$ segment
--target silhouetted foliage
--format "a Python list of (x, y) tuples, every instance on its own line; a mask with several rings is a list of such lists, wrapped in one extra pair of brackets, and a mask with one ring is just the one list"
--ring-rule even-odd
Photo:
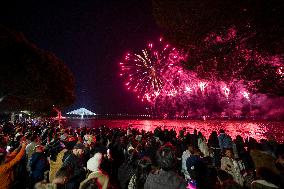
[(38, 48), (33, 44), (26, 40), (22, 34), (8, 29), (4, 27), (0, 27), (0, 58), (1, 62), (0, 77), (0, 98), (4, 98), (0, 104), (0, 110), (30, 110), (45, 111), (49, 109), (54, 105), (61, 108), (70, 105), (74, 100), (74, 79), (72, 74), (62, 61), (50, 52), (47, 52)]

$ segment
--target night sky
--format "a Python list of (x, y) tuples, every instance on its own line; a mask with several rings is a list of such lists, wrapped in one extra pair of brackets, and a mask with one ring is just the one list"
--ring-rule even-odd
[(120, 71), (119, 62), (129, 50), (140, 50), (146, 46), (147, 42), (157, 39), (160, 35), (160, 31), (153, 18), (151, 4), (151, 0), (131, 0), (127, 1), (113, 0), (55, 0), (57, 1), (45, 0), (13, 1), (5, 2), (0, 2), (0, 24), (14, 30), (22, 32), (26, 37), (30, 41), (40, 48), (52, 52), (66, 63), (75, 76), (76, 84), (75, 94), (76, 98), (74, 105), (68, 107), (65, 111), (81, 107), (85, 107), (90, 110), (100, 114), (111, 113), (140, 113), (145, 112), (146, 105), (136, 98), (133, 93), (127, 91), (123, 81), (119, 76)]

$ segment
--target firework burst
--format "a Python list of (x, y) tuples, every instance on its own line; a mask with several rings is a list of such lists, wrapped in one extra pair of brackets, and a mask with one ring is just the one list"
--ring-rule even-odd
[(164, 42), (161, 37), (158, 44), (149, 43), (146, 49), (143, 50), (139, 53), (127, 53), (123, 61), (120, 63), (122, 72), (120, 75), (124, 77), (126, 82), (125, 84), (129, 90), (131, 90), (137, 93), (137, 97), (150, 102), (154, 100), (158, 96), (161, 94), (163, 88), (168, 80), (164, 76), (169, 69), (174, 66), (183, 59), (180, 53), (174, 48)]
[[(257, 110), (264, 101), (264, 96), (250, 93), (255, 85), (254, 81), (247, 81), (233, 77), (223, 81), (213, 75), (209, 80), (199, 78), (197, 73), (186, 68), (182, 65), (182, 61), (186, 61), (187, 55), (166, 43), (161, 37), (158, 43), (149, 43), (145, 49), (137, 53), (127, 53), (120, 65), (121, 65), (121, 72), (120, 74), (123, 79), (128, 90), (135, 92), (137, 97), (142, 101), (148, 102), (151, 107), (153, 115), (169, 115), (170, 117), (185, 116), (198, 116), (203, 115), (220, 116), (224, 115), (233, 117), (236, 116), (250, 115), (250, 112), (262, 112)], [(243, 67), (249, 67), (248, 63), (252, 60), (257, 60), (257, 65), (262, 66), (272, 62), (277, 69), (273, 70), (278, 76), (280, 80), (283, 80), (283, 68), (282, 59), (275, 57), (266, 59), (257, 54), (251, 55), (250, 51), (242, 51), (239, 56), (245, 60), (244, 64), (239, 64), (232, 75), (238, 75), (243, 71)]]

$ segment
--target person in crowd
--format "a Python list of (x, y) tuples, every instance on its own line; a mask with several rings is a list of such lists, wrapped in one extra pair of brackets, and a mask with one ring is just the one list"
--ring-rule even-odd
[(51, 183), (41, 182), (40, 182), (35, 185), (35, 189), (65, 189), (66, 184), (70, 178), (71, 175), (70, 168), (66, 166), (63, 166), (57, 171), (54, 178)]
[(182, 178), (175, 172), (176, 168), (176, 164), (177, 158), (176, 160), (175, 150), (174, 146), (170, 143), (166, 143), (165, 145), (161, 146), (157, 153), (157, 158), (159, 166), (159, 169), (149, 174), (146, 180), (144, 187), (146, 189), (185, 189), (186, 187), (186, 183), (184, 179)]
[(247, 170), (247, 171), (251, 171), (254, 170), (254, 164), (252, 159), (250, 155), (249, 154), (248, 150), (246, 148), (246, 144), (244, 142), (243, 138), (239, 135), (237, 135), (235, 140), (234, 141), (235, 146), (237, 151), (236, 153), (238, 154), (237, 157), (241, 159), (243, 162)]
[(238, 184), (243, 185), (244, 181), (243, 173), (242, 170), (246, 170), (245, 169), (244, 165), (241, 160), (235, 159), (232, 148), (226, 148), (225, 147), (223, 156), (221, 160), (221, 169), (232, 175), (234, 179)]
[(67, 189), (78, 189), (81, 182), (85, 179), (86, 173), (83, 163), (83, 153), (84, 155), (85, 146), (81, 143), (77, 143), (73, 148), (72, 152), (68, 155), (64, 161), (63, 166), (65, 166), (69, 167), (72, 173), (69, 181), (67, 184)]
[(237, 135), (234, 141), (234, 142), (236, 149), (236, 153), (237, 153), (236, 157), (238, 157), (242, 159), (243, 159), (243, 155), (246, 154), (245, 144), (244, 143), (243, 138), (239, 135)]
[(57, 155), (55, 161), (54, 160), (50, 158), (49, 162), (50, 166), (49, 177), (49, 181), (52, 182), (55, 177), (56, 174), (58, 170), (62, 167), (63, 163), (63, 158), (65, 154), (68, 150), (64, 147), (63, 148)]
[(280, 178), (281, 182), (281, 186), (284, 187), (284, 144), (281, 144), (277, 146), (275, 152), (276, 158), (277, 158), (275, 162), (275, 165), (279, 173)]
[(98, 185), (97, 179), (95, 178), (90, 180), (89, 180), (83, 183), (82, 184), (80, 187), (80, 189), (100, 189), (100, 187)]
[(209, 137), (208, 142), (208, 146), (211, 156), (212, 154), (213, 160), (213, 166), (218, 167), (216, 168), (220, 168), (221, 164), (221, 149), (219, 145), (219, 143), (218, 136), (216, 131), (212, 131), (212, 132)]
[(44, 146), (40, 145), (36, 145), (38, 146), (35, 146), (35, 152), (34, 152), (29, 160), (30, 174), (31, 184), (31, 188), (33, 188), (36, 183), (41, 181), (44, 180), (44, 173), (47, 169), (48, 171), (49, 166), (46, 155), (45, 156), (44, 150)]
[(4, 150), (0, 151), (0, 182), (0, 188), (3, 189), (9, 189), (12, 185), (14, 181), (14, 169), (16, 165), (23, 157), (25, 153), (26, 143), (27, 142), (23, 141), (20, 146), (16, 149), (10, 154), (6, 154), (8, 153)]
[[(124, 188), (142, 187), (143, 183), (145, 188), (180, 188), (191, 187), (209, 189), (219, 187), (214, 184), (217, 179), (217, 169), (221, 167), (227, 175), (232, 174), (231, 179), (222, 179), (222, 175), (218, 177), (221, 188), (240, 187), (234, 174), (238, 168), (245, 181), (244, 187), (250, 188), (252, 181), (263, 180), (280, 188), (284, 186), (268, 178), (260, 172), (257, 178), (254, 178), (255, 168), (259, 171), (260, 167), (272, 168), (272, 171), (283, 179), (283, 153), (279, 144), (274, 140), (257, 140), (251, 137), (243, 142), (242, 136), (237, 136), (233, 143), (230, 136), (223, 131), (217, 137), (217, 132), (213, 131), (208, 140), (209, 156), (203, 157), (201, 151), (206, 155), (203, 147), (206, 143), (205, 137), (200, 142), (196, 128), (193, 135), (185, 130), (177, 138), (176, 128), (158, 127), (152, 133), (132, 128), (116, 128), (103, 126), (97, 127), (65, 128), (59, 127), (57, 122), (52, 120), (28, 120), (22, 121), (16, 121), (15, 124), (6, 122), (0, 126), (0, 158), (5, 161), (1, 166), (13, 161), (20, 148), (16, 149), (24, 133), (29, 141), (34, 141), (30, 147), (26, 147), (27, 157), (33, 153), (32, 145), (40, 144), (44, 146), (46, 156), (50, 157), (49, 180), (49, 187), (53, 182), (62, 184), (53, 185), (60, 188), (79, 188), (80, 183), (86, 178), (86, 182), (81, 185), (82, 188), (102, 188), (105, 182), (101, 182), (101, 175), (93, 172), (101, 172), (108, 176), (108, 188)], [(25, 177), (32, 177), (26, 174), (29, 167), (24, 163), (28, 161), (23, 157), (9, 169), (1, 169), (1, 177), (4, 182), (4, 188), (25, 188)], [(151, 170), (145, 182), (144, 181), (148, 171), (141, 173), (139, 167), (146, 155), (151, 161)], [(62, 167), (68, 167), (71, 179), (56, 178), (55, 173)], [(103, 159), (101, 163), (99, 158), (91, 164), (100, 171), (91, 171), (88, 161), (97, 152), (101, 152)], [(223, 156), (222, 167), (220, 154), (221, 148), (226, 150), (228, 146), (232, 146), (234, 153), (230, 152)], [(180, 177), (186, 170), (188, 174), (185, 180)], [(86, 168), (92, 173), (85, 177)], [(77, 142), (85, 142), (85, 146)], [(88, 180), (90, 175), (95, 177)], [(36, 135), (36, 140), (31, 138)], [(187, 143), (191, 145), (189, 149)]]
[(118, 178), (120, 185), (120, 186), (122, 189), (127, 188), (130, 180), (132, 176), (135, 172), (138, 160), (137, 152), (136, 152), (135, 148), (134, 148), (130, 145), (127, 150), (127, 154), (125, 155), (126, 159), (124, 163), (119, 167), (118, 172)]
[(223, 129), (220, 129), (219, 133), (220, 131), (220, 133), (218, 137), (219, 145), (221, 149), (222, 152), (224, 148), (233, 148), (232, 138), (227, 134), (225, 132)]
[(190, 136), (190, 142), (192, 145), (193, 146), (198, 147), (198, 133), (196, 129), (194, 129), (194, 131)]
[(209, 171), (208, 166), (212, 163), (207, 163), (208, 160), (206, 158), (210, 159), (210, 157), (203, 158), (203, 153), (202, 153), (199, 148), (197, 148), (194, 146), (190, 146), (189, 150), (191, 154), (187, 159), (186, 162), (186, 167), (188, 175), (188, 177), (186, 177), (186, 180), (189, 188), (197, 188), (202, 189), (209, 188), (209, 178)]
[[(29, 141), (26, 147), (26, 155), (27, 161), (30, 159), (33, 153), (34, 153), (35, 147), (37, 144), (37, 136), (33, 134), (34, 135), (32, 135), (26, 139), (29, 139)], [(30, 167), (28, 163), (28, 161), (27, 163), (27, 171), (30, 172)]]
[(259, 167), (258, 169), (257, 167), (256, 174), (257, 180), (254, 180), (251, 184), (251, 189), (280, 189), (281, 183), (279, 175), (275, 174), (272, 170), (266, 167)]
[(209, 151), (206, 139), (201, 132), (198, 132), (198, 147), (203, 154), (204, 158), (205, 157), (209, 156)]
[(94, 153), (98, 153), (97, 152), (104, 154), (102, 155), (106, 155), (107, 153), (107, 138), (106, 140), (105, 136), (101, 136), (101, 137), (97, 139), (95, 144), (94, 145)]
[(278, 171), (275, 165), (276, 158), (273, 156), (272, 156), (270, 152), (266, 151), (266, 149), (259, 143), (255, 143), (250, 151), (250, 155), (254, 163), (255, 170), (261, 167), (265, 167), (275, 172), (276, 173), (278, 173)]
[(85, 134), (83, 138), (84, 140), (84, 144), (86, 148), (85, 147), (84, 163), (85, 163), (96, 153), (94, 148), (95, 146), (96, 141), (96, 137), (92, 135), (86, 134), (86, 136)]
[(151, 159), (147, 157), (144, 157), (138, 161), (138, 165), (136, 171), (136, 172), (131, 178), (128, 187), (128, 189), (144, 189), (144, 185), (146, 181), (146, 179), (148, 175), (152, 169), (152, 163)]
[(259, 142), (262, 147), (262, 150), (266, 152), (268, 154), (274, 157), (275, 157), (274, 151), (275, 151), (274, 147), (272, 146), (270, 142), (269, 142), (265, 139), (260, 139), (260, 140)]
[(217, 171), (217, 177), (219, 182), (218, 184), (220, 187), (217, 186), (216, 188), (227, 189), (242, 189), (243, 187), (237, 183), (234, 179), (232, 175), (225, 171), (221, 169)]
[(186, 180), (190, 179), (190, 176), (187, 170), (186, 162), (188, 158), (192, 155), (192, 147), (188, 142), (187, 144), (187, 149), (183, 152), (182, 157), (182, 168), (181, 172), (183, 173)]
[(184, 128), (180, 130), (179, 133), (179, 137), (180, 139), (184, 139), (186, 131), (186, 128)]
[(88, 176), (80, 185), (80, 189), (86, 185), (86, 183), (93, 182), (94, 182), (94, 185), (98, 185), (98, 188), (101, 189), (107, 189), (109, 184), (109, 178), (107, 174), (102, 170), (100, 168), (101, 163), (103, 158), (103, 154), (99, 152), (93, 156), (93, 157), (88, 160), (87, 165), (87, 169), (92, 172), (88, 175)]

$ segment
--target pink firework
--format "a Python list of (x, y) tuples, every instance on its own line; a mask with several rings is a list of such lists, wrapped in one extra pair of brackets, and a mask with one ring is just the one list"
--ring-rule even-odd
[(128, 89), (138, 93), (137, 95), (142, 98), (142, 102), (145, 99), (150, 102), (158, 96), (159, 96), (167, 80), (164, 76), (168, 69), (169, 69), (185, 58), (174, 48), (164, 42), (161, 37), (158, 44), (149, 43), (146, 49), (142, 50), (141, 53), (127, 53), (123, 61), (120, 63), (122, 72), (120, 75), (125, 78), (126, 83), (125, 84)]
[(277, 70), (277, 74), (281, 76), (279, 77), (284, 77), (284, 67), (279, 67)]
[[(120, 76), (124, 79), (126, 88), (131, 91), (135, 92), (137, 97), (144, 102), (148, 102), (151, 107), (153, 115), (186, 116), (204, 115), (221, 116), (237, 116), (252, 115), (263, 111), (257, 110), (262, 108), (261, 103), (265, 102), (263, 95), (249, 93), (248, 91), (252, 92), (256, 83), (254, 80), (245, 80), (236, 76), (243, 72), (245, 68), (249, 67), (251, 61), (256, 61), (256, 66), (262, 66), (264, 69), (267, 64), (272, 64), (279, 80), (283, 81), (284, 77), (283, 60), (280, 56), (270, 57), (266, 57), (242, 47), (234, 52), (239, 55), (232, 61), (238, 61), (238, 64), (231, 64), (235, 67), (233, 71), (225, 81), (213, 74), (210, 80), (200, 79), (196, 72), (186, 69), (181, 63), (188, 58), (182, 52), (168, 44), (167, 45), (161, 37), (157, 43), (149, 43), (146, 48), (138, 53), (128, 53), (120, 63), (121, 69)], [(213, 35), (208, 39), (208, 43), (213, 40), (217, 43), (223, 43), (232, 40), (235, 36), (234, 27), (227, 36), (220, 37)], [(224, 61), (230, 60), (229, 55), (225, 55)], [(191, 63), (189, 58), (188, 64)], [(255, 112), (250, 114), (249, 112)]]
[(203, 93), (208, 84), (207, 82), (199, 82), (199, 84), (198, 84), (200, 88), (200, 89)]
[(249, 101), (250, 100), (249, 95), (250, 94), (246, 91), (244, 91), (240, 93), (243, 95), (244, 99), (245, 98)]
[(222, 88), (223, 92), (226, 97), (227, 98), (228, 98), (230, 93), (230, 90), (225, 84)]

